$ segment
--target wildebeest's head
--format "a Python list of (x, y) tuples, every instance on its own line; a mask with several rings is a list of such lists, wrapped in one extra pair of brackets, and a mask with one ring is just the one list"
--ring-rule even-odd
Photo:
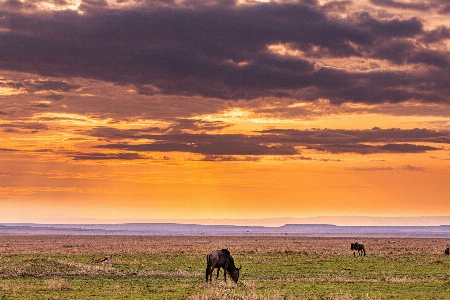
[(353, 243), (351, 243), (351, 250), (357, 250), (355, 248), (355, 244)]
[(240, 269), (243, 267), (241, 265), (239, 268), (235, 268), (229, 272), (230, 277), (236, 284), (239, 278), (240, 273)]

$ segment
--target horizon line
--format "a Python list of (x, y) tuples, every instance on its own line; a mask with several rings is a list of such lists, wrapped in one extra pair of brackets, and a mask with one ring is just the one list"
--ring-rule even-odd
[(218, 225), (241, 226), (254, 226), (277, 227), (293, 224), (296, 225), (323, 225), (346, 226), (445, 226), (450, 224), (450, 216), (318, 216), (314, 217), (285, 217), (251, 218), (187, 218), (183, 219), (177, 218), (156, 218), (152, 219), (134, 218), (111, 219), (89, 218), (48, 218), (46, 219), (38, 218), (19, 220), (0, 220), (0, 224), (24, 224), (47, 225), (105, 225), (134, 224), (169, 224), (202, 225)]

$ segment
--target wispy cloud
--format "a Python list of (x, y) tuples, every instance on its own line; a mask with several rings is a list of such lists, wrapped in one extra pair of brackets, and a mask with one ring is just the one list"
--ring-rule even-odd
[(350, 168), (346, 168), (347, 170), (358, 171), (368, 172), (377, 171), (390, 171), (395, 169), (391, 167), (352, 167)]
[(422, 172), (426, 170), (426, 168), (417, 166), (408, 165), (404, 165), (402, 168), (403, 170), (412, 171), (418, 171)]

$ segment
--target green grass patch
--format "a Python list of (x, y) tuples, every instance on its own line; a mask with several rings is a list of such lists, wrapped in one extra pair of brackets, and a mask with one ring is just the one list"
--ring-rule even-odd
[(238, 266), (242, 264), (241, 276), (238, 284), (223, 283), (223, 273), (210, 284), (205, 282), (205, 254), (138, 254), (113, 254), (113, 266), (90, 263), (92, 255), (70, 254), (40, 254), (0, 255), (0, 298), (5, 299), (197, 299), (447, 299), (450, 294), (450, 259), (433, 255), (369, 255), (365, 257), (354, 257), (348, 254), (262, 253), (239, 253), (234, 255), (234, 260)]

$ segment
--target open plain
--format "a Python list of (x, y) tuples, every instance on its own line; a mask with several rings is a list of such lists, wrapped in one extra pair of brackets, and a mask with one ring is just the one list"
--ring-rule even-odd
[[(374, 238), (275, 236), (184, 236), (42, 235), (0, 235), (0, 298), (6, 299), (237, 299), (450, 299), (450, 257), (444, 255), (444, 249), (450, 245), (450, 240), (442, 238)], [(243, 265), (238, 284), (223, 281), (223, 273), (209, 284), (205, 283), (206, 254), (213, 250), (229, 248), (237, 266)], [(365, 245), (368, 256), (354, 257), (349, 244), (357, 241)], [(112, 255), (113, 264), (91, 264), (92, 257), (98, 258), (105, 255)]]

